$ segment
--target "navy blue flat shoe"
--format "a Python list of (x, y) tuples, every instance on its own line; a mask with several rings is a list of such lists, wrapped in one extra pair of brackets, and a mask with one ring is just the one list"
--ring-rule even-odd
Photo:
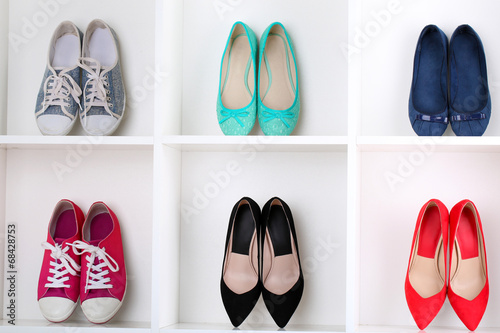
[(468, 25), (461, 25), (455, 30), (450, 41), (450, 61), (449, 65), (450, 71), (450, 120), (454, 133), (458, 136), (481, 136), (485, 131), (488, 125), (491, 113), (491, 102), (488, 85), (485, 55), (482, 43), (477, 33)]
[(413, 78), (409, 102), (409, 116), (411, 124), (415, 132), (420, 136), (441, 136), (445, 131), (448, 125), (447, 78), (447, 66), (448, 60), (447, 51), (448, 41), (446, 35), (436, 25), (428, 25), (422, 30), (417, 44), (414, 61)]

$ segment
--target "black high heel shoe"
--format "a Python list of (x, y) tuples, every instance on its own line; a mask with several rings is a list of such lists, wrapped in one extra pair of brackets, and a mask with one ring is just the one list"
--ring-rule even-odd
[(295, 311), (299, 303), (303, 292), (304, 282), (300, 261), (296, 234), (292, 214), (290, 209), (287, 204), (278, 197), (273, 197), (265, 205), (262, 211), (261, 228), (261, 273), (262, 293), (265, 304), (272, 317), (278, 326), (284, 328)]
[(260, 208), (255, 201), (245, 196), (235, 204), (231, 213), (227, 235), (221, 281), (221, 293), (224, 306), (232, 324), (236, 327), (242, 323), (253, 309), (261, 293), (261, 288), (259, 278), (259, 261), (260, 255), (259, 248), (260, 226)]

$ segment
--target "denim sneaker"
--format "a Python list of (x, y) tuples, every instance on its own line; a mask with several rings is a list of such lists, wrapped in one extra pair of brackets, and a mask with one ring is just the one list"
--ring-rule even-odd
[(80, 107), (80, 97), (82, 93), (79, 85), (80, 81), (81, 71), (78, 60), (81, 53), (81, 32), (72, 22), (64, 21), (58, 26), (53, 34), (50, 44), (48, 55), (48, 61), (37, 99), (35, 114), (37, 124), (42, 134), (47, 135), (65, 135), (69, 133), (73, 126), (77, 118), (77, 114)]
[(83, 93), (82, 110), (80, 113), (80, 119), (83, 127), (86, 132), (91, 135), (111, 135), (117, 128), (122, 120), (125, 109), (125, 93), (118, 50), (118, 44), (116, 34), (104, 21), (97, 19), (89, 24), (83, 40), (83, 50), (80, 65), (82, 69), (82, 87)]

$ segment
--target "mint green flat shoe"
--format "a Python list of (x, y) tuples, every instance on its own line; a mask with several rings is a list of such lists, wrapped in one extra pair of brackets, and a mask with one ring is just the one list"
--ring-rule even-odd
[(217, 102), (217, 115), (220, 127), (222, 131), (225, 135), (247, 135), (252, 129), (255, 123), (257, 110), (256, 97), (257, 39), (253, 31), (245, 24), (241, 22), (236, 22), (233, 26), (224, 51), (221, 64), (220, 81)]
[(259, 55), (258, 86), (258, 115), (260, 127), (265, 135), (290, 135), (294, 129), (298, 120), (300, 108), (300, 102), (297, 69), (292, 43), (283, 25), (278, 22), (274, 22), (265, 31), (261, 37)]

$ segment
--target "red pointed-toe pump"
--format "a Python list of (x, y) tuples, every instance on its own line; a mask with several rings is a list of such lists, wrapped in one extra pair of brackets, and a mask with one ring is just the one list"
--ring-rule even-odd
[(446, 206), (440, 201), (436, 199), (431, 199), (422, 207), (419, 213), (415, 229), (405, 283), (405, 291), (407, 303), (411, 313), (417, 325), (421, 329), (425, 329), (435, 317), (441, 308), (446, 297), (446, 271), (449, 215)]
[(450, 270), (448, 286), (448, 296), (450, 303), (458, 316), (467, 328), (472, 331), (476, 329), (480, 322), (486, 309), (489, 296), (489, 287), (486, 255), (483, 231), (480, 216), (474, 203), (469, 200), (462, 200), (453, 207), (450, 214)]

